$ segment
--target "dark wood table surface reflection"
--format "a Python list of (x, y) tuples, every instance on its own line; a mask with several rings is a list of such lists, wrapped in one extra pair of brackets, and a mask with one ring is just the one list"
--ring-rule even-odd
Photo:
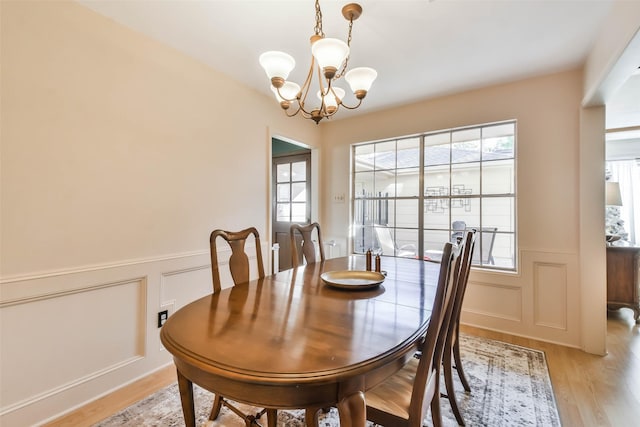
[(304, 266), (226, 289), (219, 293), (206, 296), (183, 307), (170, 317), (161, 330), (161, 341), (173, 356), (176, 365), (186, 426), (195, 426), (192, 383), (231, 399), (258, 406), (282, 409), (338, 407), (342, 427), (364, 427), (366, 418), (364, 392), (402, 367), (414, 352), (427, 328), (440, 265), (412, 259), (382, 257), (382, 267), (387, 273), (386, 279), (379, 287), (357, 291), (332, 288), (322, 282), (320, 274), (327, 271), (348, 270), (364, 270), (364, 256), (350, 256)]

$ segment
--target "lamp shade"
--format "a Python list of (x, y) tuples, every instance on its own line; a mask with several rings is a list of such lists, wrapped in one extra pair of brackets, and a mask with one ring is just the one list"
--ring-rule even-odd
[(276, 77), (286, 80), (295, 66), (295, 61), (293, 57), (283, 52), (277, 51), (269, 51), (260, 55), (259, 62), (265, 71), (269, 79)]
[(321, 69), (330, 68), (339, 69), (349, 54), (349, 48), (347, 44), (339, 39), (329, 38), (323, 38), (312, 43), (312, 53)]
[[(327, 110), (331, 109), (334, 111), (338, 108), (338, 103), (336, 97), (341, 100), (344, 98), (345, 92), (342, 88), (336, 87), (332, 87), (333, 92), (329, 91), (324, 97), (324, 102)], [(322, 101), (322, 95), (320, 90), (317, 93), (318, 98)]]
[(606, 205), (611, 206), (622, 206), (622, 201), (620, 189), (618, 182), (612, 182), (606, 181)]
[(286, 81), (283, 86), (279, 89), (280, 93), (279, 95), (277, 89), (271, 85), (271, 89), (275, 95), (278, 102), (287, 101), (291, 101), (295, 99), (300, 91), (300, 86), (294, 82)]
[(353, 92), (361, 90), (368, 91), (373, 83), (377, 76), (377, 72), (373, 69), (368, 67), (358, 67), (360, 68), (355, 68), (346, 73), (345, 78), (349, 84)]

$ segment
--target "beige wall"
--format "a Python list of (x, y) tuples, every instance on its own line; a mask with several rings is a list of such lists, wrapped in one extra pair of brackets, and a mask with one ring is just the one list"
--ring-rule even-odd
[(290, 136), (317, 146), (317, 132), (308, 122), (286, 119), (270, 99), (234, 82), (206, 66), (146, 38), (137, 35), (71, 2), (3, 2), (2, 41), (3, 102), (2, 155), (2, 276), (9, 276), (206, 249), (208, 232), (216, 226), (232, 229), (252, 225), (266, 231), (265, 179), (267, 175), (268, 126), (286, 128)]
[(268, 256), (269, 209), (270, 137), (276, 133), (318, 148), (320, 135), (312, 122), (286, 118), (273, 99), (245, 87), (185, 55), (131, 31), (73, 2), (1, 1), (2, 102), (1, 107), (1, 170), (0, 425), (32, 425), (171, 362), (159, 343), (156, 316), (161, 307), (172, 311), (211, 290), (208, 236), (213, 228), (237, 229), (254, 225), (264, 237), (264, 249)]

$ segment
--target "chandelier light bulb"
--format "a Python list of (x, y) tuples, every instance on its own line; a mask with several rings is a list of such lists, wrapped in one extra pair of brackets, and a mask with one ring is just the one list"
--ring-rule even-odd
[(276, 87), (282, 87), (282, 86), (295, 66), (295, 61), (293, 57), (283, 52), (277, 51), (269, 51), (260, 55), (259, 60), (260, 65), (262, 66), (272, 83)]
[(332, 38), (323, 38), (313, 43), (312, 48), (312, 53), (321, 69), (322, 69), (327, 79), (332, 79), (337, 71), (342, 65), (348, 56), (349, 54), (349, 46), (341, 40)]
[(377, 73), (374, 69), (367, 67), (358, 67), (360, 68), (355, 68), (346, 73), (345, 79), (349, 84), (352, 90), (358, 99), (364, 98), (364, 97), (369, 90), (373, 82), (377, 78)]

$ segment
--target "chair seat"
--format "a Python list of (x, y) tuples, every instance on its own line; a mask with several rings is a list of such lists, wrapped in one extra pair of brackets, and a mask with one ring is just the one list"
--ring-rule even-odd
[[(366, 392), (365, 401), (369, 409), (376, 409), (395, 416), (406, 421), (409, 417), (408, 409), (410, 404), (413, 386), (418, 364), (418, 358), (412, 358), (404, 367), (382, 383), (370, 390)], [(388, 399), (391, 395), (395, 396), (393, 402)]]

